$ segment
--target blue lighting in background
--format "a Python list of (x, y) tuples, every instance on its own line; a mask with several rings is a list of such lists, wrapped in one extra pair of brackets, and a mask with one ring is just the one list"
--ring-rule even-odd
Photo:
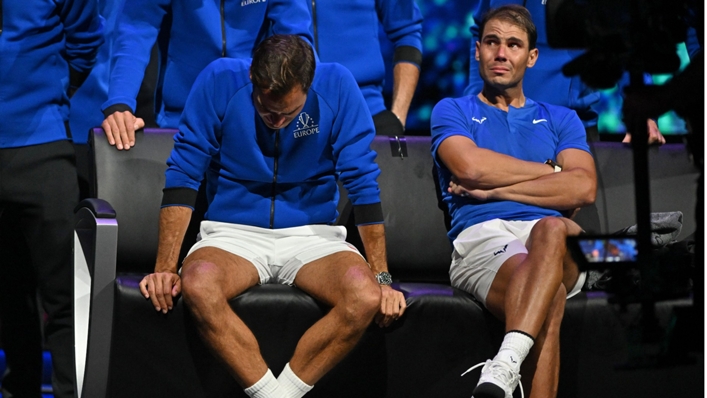
[[(424, 17), (423, 28), (423, 59), (420, 80), (408, 115), (407, 126), (408, 134), (429, 134), (429, 122), (431, 111), (435, 104), (445, 97), (461, 97), (468, 81), (468, 70), (470, 59), (470, 36), (469, 28), (473, 22), (470, 3), (456, 0), (416, 0)], [(602, 90), (601, 109), (598, 129), (603, 133), (625, 133), (625, 127), (621, 120), (622, 100), (619, 89)], [(664, 134), (684, 134), (686, 130), (684, 121), (678, 117), (672, 111), (658, 118), (658, 126)], [(393, 48), (381, 28), (379, 36), (387, 65), (388, 73), (384, 90), (385, 97), (389, 101), (392, 94), (392, 61)], [(679, 50), (683, 69), (689, 61), (683, 45)], [(663, 84), (670, 76), (653, 76), (654, 84)]]

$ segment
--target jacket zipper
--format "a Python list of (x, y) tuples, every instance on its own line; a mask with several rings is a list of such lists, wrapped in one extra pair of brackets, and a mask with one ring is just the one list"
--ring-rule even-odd
[(225, 0), (221, 0), (220, 8), (221, 12), (221, 20), (222, 42), (222, 51), (221, 55), (222, 57), (226, 57), (227, 46), (226, 37), (225, 16)]
[(316, 0), (311, 0), (312, 10), (313, 35), (315, 51), (319, 53), (318, 43), (317, 22), (316, 4)]
[(278, 129), (275, 133), (275, 140), (274, 163), (274, 169), (271, 196), (270, 223), (270, 229), (274, 229), (274, 222), (275, 202), (276, 192), (277, 176), (278, 168), (279, 146), (279, 136), (280, 130)]

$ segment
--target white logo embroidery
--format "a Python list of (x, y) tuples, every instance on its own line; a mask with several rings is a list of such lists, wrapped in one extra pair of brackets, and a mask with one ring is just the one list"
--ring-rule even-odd
[(533, 119), (532, 123), (535, 124), (537, 124), (541, 122), (547, 122), (547, 120), (545, 119)]
[(293, 133), (294, 138), (298, 138), (315, 134), (319, 134), (319, 127), (310, 116), (305, 112), (299, 113), (297, 124), (295, 129)]
[(474, 121), (480, 124), (481, 124), (487, 119), (486, 117), (482, 117), (481, 120), (478, 119), (474, 117), (472, 117), (472, 121)]
[(260, 3), (264, 3), (268, 0), (242, 0), (240, 5), (242, 7), (253, 4)]

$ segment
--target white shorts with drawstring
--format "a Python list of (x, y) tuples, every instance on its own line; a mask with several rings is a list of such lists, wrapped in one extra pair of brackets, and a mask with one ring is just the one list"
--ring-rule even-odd
[[(526, 221), (507, 221), (499, 219), (495, 219), (474, 225), (462, 231), (453, 242), (454, 249), (449, 273), (452, 286), (469, 292), (486, 307), (486, 298), (498, 271), (505, 261), (517, 254), (527, 254), (528, 250), (525, 245), (533, 227), (540, 220)], [(582, 272), (572, 290), (568, 292), (568, 299), (580, 292), (586, 278), (586, 273)]]
[(245, 259), (252, 263), (257, 270), (260, 278), (260, 284), (275, 283), (292, 285), (298, 272), (304, 265), (332, 254), (344, 251), (360, 254), (356, 248), (346, 241), (346, 230), (345, 226), (314, 225), (277, 229), (272, 229), (212, 221), (202, 221), (198, 241), (191, 247), (189, 254), (203, 247), (215, 247)]

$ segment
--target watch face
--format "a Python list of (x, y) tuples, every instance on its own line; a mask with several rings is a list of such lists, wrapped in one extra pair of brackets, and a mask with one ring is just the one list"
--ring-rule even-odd
[(384, 285), (388, 285), (392, 284), (392, 277), (390, 273), (386, 272), (381, 272), (375, 275), (375, 276), (379, 284)]

